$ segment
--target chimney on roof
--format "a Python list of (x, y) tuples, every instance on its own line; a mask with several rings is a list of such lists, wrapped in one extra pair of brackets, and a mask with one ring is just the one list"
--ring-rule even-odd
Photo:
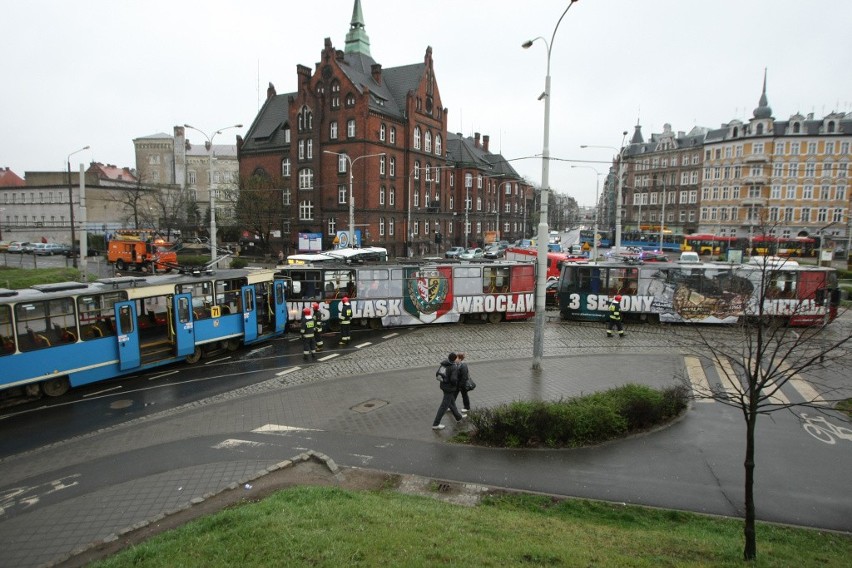
[(485, 152), (489, 152), (489, 142), (490, 136), (488, 135), (484, 135), (483, 138), (483, 148)]
[(479, 132), (475, 132), (474, 135), (475, 146), (476, 148), (480, 148), (480, 134)]
[(270, 82), (269, 82), (267, 90), (267, 100), (271, 99), (273, 97), (277, 95), (274, 85)]
[(371, 66), (371, 73), (373, 78), (378, 84), (382, 85), (382, 68), (381, 64), (376, 63)]

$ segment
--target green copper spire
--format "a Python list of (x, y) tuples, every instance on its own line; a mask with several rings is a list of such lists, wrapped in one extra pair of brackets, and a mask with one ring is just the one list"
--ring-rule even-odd
[(355, 0), (349, 34), (347, 32), (345, 43), (345, 53), (362, 54), (371, 57), (369, 42), (369, 38), (364, 29), (364, 20), (360, 0)]

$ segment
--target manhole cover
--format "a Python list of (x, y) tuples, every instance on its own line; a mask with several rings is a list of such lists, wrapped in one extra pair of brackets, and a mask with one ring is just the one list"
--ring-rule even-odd
[(367, 413), (384, 406), (388, 404), (388, 402), (383, 400), (377, 399), (372, 399), (361, 403), (355, 406), (351, 407), (351, 410), (361, 413)]
[(110, 406), (111, 409), (122, 409), (130, 407), (133, 401), (124, 399), (126, 400), (118, 400), (111, 403)]

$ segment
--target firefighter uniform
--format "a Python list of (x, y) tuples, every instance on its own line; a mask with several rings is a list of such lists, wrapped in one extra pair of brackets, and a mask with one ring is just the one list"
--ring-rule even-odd
[(312, 303), (313, 313), (313, 318), (315, 322), (316, 352), (322, 351), (324, 346), (322, 334), (324, 329), (319, 303)]
[(620, 304), (622, 296), (618, 295), (613, 298), (609, 308), (609, 318), (607, 324), (607, 337), (610, 338), (613, 336), (613, 330), (617, 329), (620, 338), (624, 338), (624, 332), (622, 320)]
[(303, 313), (300, 329), (300, 332), (303, 343), (303, 360), (308, 361), (309, 354), (314, 359), (316, 359), (316, 341), (315, 337), (316, 331), (316, 323), (311, 315), (311, 310), (306, 308)]
[(344, 345), (349, 343), (351, 339), (351, 321), (353, 316), (353, 312), (350, 301), (348, 297), (344, 297), (340, 305), (339, 312), (339, 316), (341, 328), (341, 339), (340, 343)]

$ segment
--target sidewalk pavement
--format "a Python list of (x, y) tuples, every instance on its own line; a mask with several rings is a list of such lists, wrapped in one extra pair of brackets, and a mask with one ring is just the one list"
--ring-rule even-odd
[[(399, 460), (413, 459), (401, 450), (406, 447), (433, 448), (419, 452), (432, 460), (444, 458), (454, 460), (444, 477), (450, 480), (453, 471), (477, 467), (477, 459), (470, 449), (446, 443), (458, 429), (449, 413), (443, 418), (448, 429), (437, 432), (430, 428), (442, 396), (433, 372), (450, 350), (464, 350), (477, 388), (471, 395), (473, 407), (487, 407), (516, 400), (553, 400), (606, 389), (629, 382), (663, 387), (683, 376), (683, 356), (671, 344), (668, 330), (647, 326), (639, 334), (629, 328), (627, 339), (606, 339), (600, 326), (546, 326), (545, 355), (540, 372), (531, 369), (532, 324), (512, 324), (388, 330), (394, 339), (340, 356), (333, 351), (321, 355), (325, 359), (306, 367), (282, 368), (275, 378), (187, 406), (140, 419), (1, 461), (4, 486), (14, 484), (21, 488), (21, 498), (1, 501), (0, 538), (5, 544), (0, 566), (43, 566), (62, 561), (70, 555), (149, 524), (222, 493), (253, 484), (258, 477), (318, 454), (336, 472), (335, 456), (312, 452), (311, 437), (341, 444), (346, 448), (392, 446)], [(529, 466), (515, 453), (494, 451), (488, 455), (507, 471), (520, 471)], [(269, 433), (285, 436), (299, 433), (299, 447), (268, 443)], [(399, 463), (388, 466), (403, 473), (407, 467)], [(375, 466), (365, 454), (363, 467)]]

